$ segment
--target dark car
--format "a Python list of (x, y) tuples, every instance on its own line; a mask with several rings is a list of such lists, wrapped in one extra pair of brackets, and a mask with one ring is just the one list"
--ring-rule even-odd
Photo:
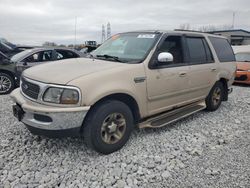
[(23, 71), (24, 70), (30, 67), (44, 63), (63, 59), (76, 58), (83, 57), (83, 54), (77, 51), (72, 49), (56, 48), (33, 48), (35, 49), (31, 49), (23, 51), (15, 55), (10, 59), (9, 59), (7, 55), (1, 53), (0, 66), (0, 94), (6, 94), (10, 93), (13, 89), (19, 85), (19, 83), (20, 77)]
[(24, 46), (16, 45), (12, 43), (7, 41), (6, 39), (0, 38), (0, 52), (4, 53), (5, 55), (6, 56), (10, 58), (11, 57), (16, 54), (21, 52), (27, 49), (31, 49), (35, 47), (33, 46)]

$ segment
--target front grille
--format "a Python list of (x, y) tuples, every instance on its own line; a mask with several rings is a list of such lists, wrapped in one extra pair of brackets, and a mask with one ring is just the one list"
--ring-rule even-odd
[(247, 76), (248, 75), (242, 75), (240, 76), (235, 78), (236, 81), (244, 81), (248, 79)]
[(21, 78), (22, 83), (21, 86), (22, 92), (29, 97), (36, 100), (38, 99), (39, 91), (40, 91), (40, 87), (36, 84), (32, 83), (28, 81), (23, 78)]

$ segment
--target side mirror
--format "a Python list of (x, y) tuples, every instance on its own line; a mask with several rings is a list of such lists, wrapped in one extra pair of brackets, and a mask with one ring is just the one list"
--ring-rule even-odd
[(167, 52), (161, 52), (158, 56), (158, 62), (160, 63), (164, 63), (173, 62), (173, 55), (171, 53)]
[(23, 63), (23, 66), (27, 66), (27, 62), (25, 60)]

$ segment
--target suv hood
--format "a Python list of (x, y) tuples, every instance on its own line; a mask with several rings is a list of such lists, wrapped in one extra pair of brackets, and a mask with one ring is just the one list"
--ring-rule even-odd
[(123, 66), (125, 65), (117, 62), (115, 62), (100, 60), (95, 59), (95, 60), (87, 58), (79, 58), (75, 59), (69, 59), (46, 63), (41, 65), (35, 66), (24, 71), (23, 76), (41, 82), (55, 84), (60, 84), (64, 85), (73, 80), (86, 75), (109, 69), (115, 68), (116, 67)]

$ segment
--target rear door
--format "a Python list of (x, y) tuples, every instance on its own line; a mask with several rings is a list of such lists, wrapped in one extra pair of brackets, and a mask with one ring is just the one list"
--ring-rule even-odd
[(218, 65), (219, 64), (215, 63), (214, 58), (211, 52), (211, 50), (205, 38), (206, 37), (193, 35), (189, 36), (187, 36), (189, 35), (185, 36), (185, 42), (188, 53), (189, 74), (188, 75), (189, 79), (189, 83), (188, 83), (190, 90), (189, 94), (192, 99), (194, 100), (198, 100), (202, 98), (205, 98), (209, 92), (209, 91), (214, 84), (216, 80), (216, 75), (218, 71)]
[(232, 48), (229, 42), (226, 38), (223, 38), (215, 36), (209, 36), (208, 38), (213, 46), (218, 59), (218, 67), (220, 75), (220, 77), (226, 78), (228, 81), (228, 86), (230, 86), (234, 81), (235, 73), (236, 69), (236, 65), (235, 58)]

